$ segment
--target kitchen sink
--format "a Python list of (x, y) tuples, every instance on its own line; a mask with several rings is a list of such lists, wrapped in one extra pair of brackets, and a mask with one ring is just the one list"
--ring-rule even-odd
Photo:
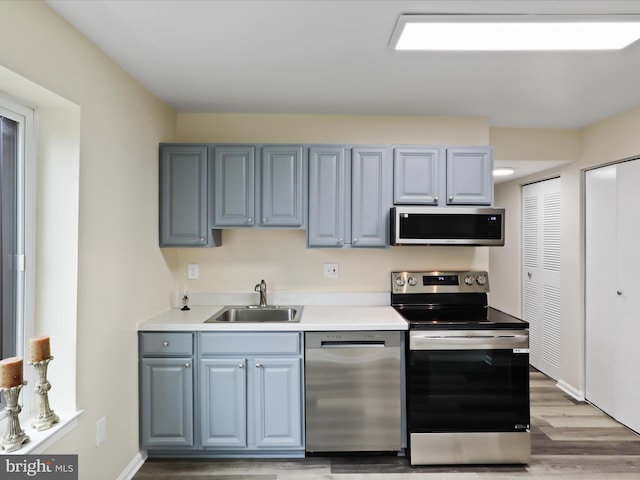
[(231, 322), (252, 323), (275, 322), (288, 322), (295, 323), (299, 322), (302, 311), (302, 307), (298, 306), (294, 307), (288, 306), (268, 306), (264, 307), (254, 306), (226, 306), (218, 313), (205, 321), (204, 323), (216, 323)]

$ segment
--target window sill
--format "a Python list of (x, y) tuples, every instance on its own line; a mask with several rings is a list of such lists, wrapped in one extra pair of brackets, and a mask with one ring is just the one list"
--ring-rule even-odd
[[(82, 410), (74, 412), (54, 412), (59, 416), (60, 421), (47, 430), (39, 431), (31, 427), (31, 419), (28, 415), (23, 418), (20, 415), (20, 424), (25, 433), (31, 440), (23, 445), (22, 448), (12, 452), (6, 452), (0, 450), (1, 454), (8, 455), (42, 454), (48, 449), (74, 429), (77, 425), (79, 416), (84, 412)], [(2, 432), (4, 433), (6, 429), (3, 424)]]

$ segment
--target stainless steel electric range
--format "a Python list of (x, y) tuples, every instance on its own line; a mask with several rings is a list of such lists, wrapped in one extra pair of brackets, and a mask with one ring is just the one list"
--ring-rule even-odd
[(409, 437), (409, 453), (412, 465), (455, 464), (522, 464), (530, 461), (529, 350), (528, 323), (488, 306), (489, 277), (486, 271), (433, 271), (429, 272), (392, 272), (392, 306), (410, 323), (407, 335), (407, 430)]

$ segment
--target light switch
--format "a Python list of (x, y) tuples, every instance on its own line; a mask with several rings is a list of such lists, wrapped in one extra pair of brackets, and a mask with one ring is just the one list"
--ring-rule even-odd
[(198, 264), (188, 264), (187, 275), (187, 279), (190, 280), (197, 280), (198, 278), (199, 273), (198, 268)]

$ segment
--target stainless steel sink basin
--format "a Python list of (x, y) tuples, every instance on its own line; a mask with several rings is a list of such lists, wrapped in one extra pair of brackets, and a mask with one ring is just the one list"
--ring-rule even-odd
[(222, 310), (212, 317), (206, 320), (205, 323), (239, 322), (246, 323), (281, 322), (285, 322), (296, 323), (300, 321), (302, 307), (298, 306), (268, 306), (264, 307), (252, 306), (225, 306)]

